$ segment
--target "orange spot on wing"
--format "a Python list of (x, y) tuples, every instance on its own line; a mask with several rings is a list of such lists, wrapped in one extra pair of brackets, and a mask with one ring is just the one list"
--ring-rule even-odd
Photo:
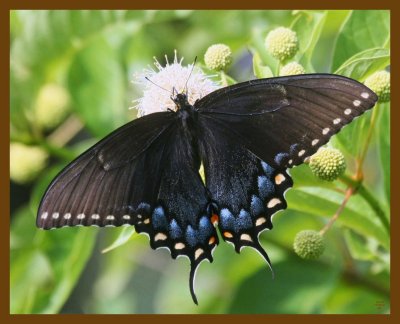
[(219, 220), (219, 216), (216, 214), (212, 214), (211, 221), (211, 223), (215, 226), (218, 224)]
[(210, 237), (209, 241), (209, 245), (210, 245), (214, 244), (216, 240), (214, 236)]
[(226, 232), (223, 233), (223, 235), (227, 238), (233, 238), (233, 237), (232, 233), (226, 231)]

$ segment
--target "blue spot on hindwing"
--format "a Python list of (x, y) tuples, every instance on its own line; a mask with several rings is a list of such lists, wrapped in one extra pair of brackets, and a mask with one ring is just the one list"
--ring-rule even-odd
[(143, 214), (143, 213), (147, 215), (150, 214), (150, 205), (146, 203), (143, 202), (139, 204), (136, 210), (137, 213), (139, 214)]
[(231, 229), (234, 228), (235, 220), (231, 212), (226, 208), (225, 208), (221, 210), (220, 215), (220, 223), (223, 228), (227, 228)]
[(209, 238), (211, 236), (214, 229), (214, 228), (209, 218), (205, 216), (204, 216), (200, 219), (199, 226), (199, 231), (198, 229), (199, 238), (204, 244)]
[(263, 176), (259, 176), (258, 179), (258, 184), (259, 194), (262, 199), (264, 199), (268, 196), (272, 195), (275, 191), (273, 183), (267, 177)]
[(265, 174), (268, 177), (272, 177), (273, 173), (274, 173), (275, 169), (270, 166), (270, 165), (263, 161), (261, 161), (261, 164)]
[(195, 246), (197, 242), (196, 232), (189, 224), (186, 231), (186, 240), (190, 246), (194, 247)]
[(161, 206), (154, 208), (154, 210), (152, 216), (152, 223), (155, 229), (160, 230), (166, 230), (168, 226), (168, 222), (163, 209)]
[(293, 154), (298, 150), (299, 146), (299, 144), (294, 144), (290, 146), (290, 153)]
[(262, 201), (260, 198), (254, 195), (253, 195), (251, 199), (250, 211), (253, 216), (257, 216), (263, 213), (265, 209)]
[(172, 239), (176, 239), (181, 237), (183, 233), (180, 227), (176, 221), (175, 219), (171, 221), (170, 226), (170, 235)]
[(285, 153), (279, 153), (275, 156), (274, 160), (278, 165), (282, 165), (286, 164), (289, 158), (289, 154)]
[(252, 221), (249, 213), (246, 211), (242, 209), (239, 214), (239, 216), (236, 220), (235, 229), (236, 232), (238, 232), (241, 230), (246, 229), (252, 227)]

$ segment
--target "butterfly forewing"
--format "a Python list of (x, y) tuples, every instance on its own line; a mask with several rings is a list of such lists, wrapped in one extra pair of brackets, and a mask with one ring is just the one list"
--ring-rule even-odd
[[(368, 88), (356, 81), (341, 76), (322, 74), (314, 74), (256, 80), (247, 82), (222, 89), (205, 97), (196, 103), (196, 107), (203, 114), (229, 125), (233, 132), (245, 142), (247, 147), (261, 159), (273, 166), (290, 167), (303, 163), (306, 158), (314, 153), (344, 126), (373, 106), (377, 99), (376, 95)], [(273, 101), (269, 101), (269, 95), (272, 91)], [(258, 107), (255, 111), (254, 106)]]
[[(150, 203), (157, 194), (160, 174), (159, 165), (156, 161), (161, 159), (162, 150), (166, 143), (167, 139), (165, 135), (172, 131), (170, 127), (175, 118), (169, 113), (160, 113), (133, 121), (118, 129), (84, 153), (60, 172), (50, 185), (41, 202), (38, 213), (37, 226), (46, 229), (67, 226), (74, 226), (78, 225), (117, 226), (134, 223), (134, 212), (140, 202)], [(153, 168), (153, 172), (145, 172), (148, 168)]]

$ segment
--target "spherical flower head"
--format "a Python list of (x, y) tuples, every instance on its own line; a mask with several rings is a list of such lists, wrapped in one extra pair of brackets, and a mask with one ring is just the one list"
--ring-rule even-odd
[(297, 53), (299, 47), (298, 42), (297, 34), (292, 30), (288, 28), (283, 27), (279, 27), (269, 32), (265, 40), (265, 44), (267, 49), (271, 54), (274, 57), (281, 61), (291, 58)]
[[(155, 59), (155, 65), (158, 71), (151, 69), (145, 69), (142, 73), (136, 74), (134, 82), (143, 86), (144, 90), (143, 96), (135, 101), (137, 104), (133, 107), (139, 110), (139, 116), (143, 116), (152, 113), (166, 111), (169, 109), (176, 111), (176, 106), (171, 97), (174, 89), (179, 93), (186, 93), (190, 104), (194, 104), (195, 101), (216, 90), (220, 87), (214, 82), (199, 68), (192, 65), (182, 66), (183, 57), (178, 61), (176, 50), (174, 60), (170, 65), (166, 56), (166, 64), (164, 67)], [(146, 79), (147, 77), (151, 82)], [(193, 70), (191, 74), (192, 67)]]
[(218, 71), (222, 70), (226, 70), (228, 66), (232, 63), (232, 54), (231, 50), (227, 45), (223, 44), (217, 44), (210, 46), (207, 50), (205, 54), (204, 59), (206, 65), (209, 69)]
[(287, 64), (280, 69), (280, 76), (286, 76), (303, 74), (306, 72), (303, 66), (300, 64), (296, 62), (291, 62)]
[(309, 165), (313, 173), (319, 178), (323, 180), (329, 181), (333, 181), (343, 174), (346, 168), (345, 159), (343, 155), (339, 150), (330, 148), (321, 148), (318, 152), (311, 156)]
[(325, 244), (324, 240), (322, 236), (319, 232), (312, 230), (303, 230), (297, 234), (294, 241), (294, 245), (293, 245), (295, 253), (304, 259), (313, 260), (318, 259), (323, 253), (325, 249)]
[(10, 178), (15, 182), (22, 184), (27, 183), (35, 179), (38, 174), (45, 168), (48, 157), (48, 153), (39, 147), (27, 146), (23, 144), (17, 143), (10, 143)]
[(61, 123), (69, 112), (69, 104), (70, 100), (69, 95), (65, 88), (61, 86), (56, 84), (51, 83), (43, 86), (40, 90), (38, 94), (34, 108), (35, 122), (41, 127), (45, 129), (51, 129), (55, 127)]
[(379, 101), (380, 102), (386, 102), (390, 101), (390, 73), (386, 71), (383, 70), (375, 73), (368, 77), (365, 81), (365, 85), (368, 87), (378, 95)]

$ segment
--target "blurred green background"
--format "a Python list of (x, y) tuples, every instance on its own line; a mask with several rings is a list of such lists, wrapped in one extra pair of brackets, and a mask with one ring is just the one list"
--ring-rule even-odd
[[(294, 254), (292, 247), (294, 235), (304, 229), (320, 230), (341, 204), (345, 187), (341, 182), (327, 183), (316, 179), (305, 164), (290, 171), (296, 186), (287, 193), (288, 209), (274, 216), (274, 229), (261, 234), (261, 242), (270, 255), (276, 275), (275, 280), (261, 257), (252, 249), (244, 249), (239, 256), (230, 245), (223, 243), (215, 250), (213, 264), (203, 263), (197, 272), (196, 285), (199, 306), (193, 305), (188, 288), (189, 263), (184, 257), (173, 262), (166, 250), (151, 251), (147, 237), (133, 234), (133, 228), (71, 228), (52, 231), (40, 231), (35, 226), (36, 211), (42, 194), (56, 173), (81, 152), (117, 127), (136, 117), (135, 111), (128, 109), (141, 93), (131, 81), (135, 72), (139, 72), (153, 63), (153, 55), (163, 64), (166, 53), (171, 59), (175, 48), (188, 65), (197, 55), (201, 67), (206, 49), (215, 42), (230, 45), (235, 59), (227, 73), (239, 82), (263, 75), (268, 65), (273, 72), (278, 64), (267, 53), (264, 46), (265, 35), (272, 29), (281, 26), (290, 27), (297, 32), (301, 49), (294, 59), (303, 64), (307, 72), (329, 72), (349, 76), (362, 82), (370, 75), (389, 66), (389, 11), (122, 11), (10, 11), (10, 76), (11, 176), (10, 283), (11, 313), (271, 313), (284, 314), (317, 313), (386, 313), (390, 312), (389, 259), (389, 232), (368, 199), (360, 195), (354, 195), (337, 221), (326, 235), (327, 250), (318, 261), (304, 261)], [(390, 179), (389, 102), (377, 107), (376, 121), (363, 170), (364, 186), (387, 220), (390, 215)], [(371, 111), (340, 132), (331, 142), (345, 154), (349, 177), (354, 171), (359, 153), (365, 146)], [(110, 252), (101, 253), (109, 246)]]

